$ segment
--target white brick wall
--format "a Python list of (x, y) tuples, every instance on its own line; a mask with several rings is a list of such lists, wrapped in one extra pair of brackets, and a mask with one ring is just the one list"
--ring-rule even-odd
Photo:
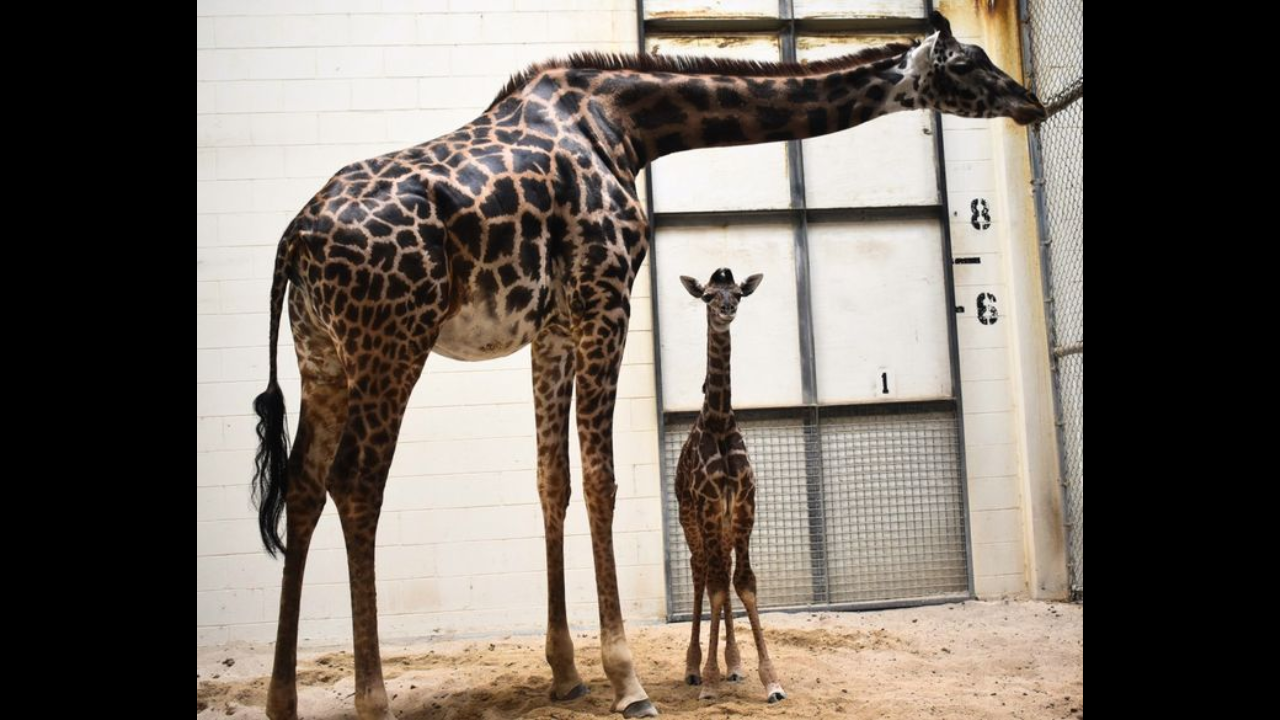
[[(344, 163), (441, 135), (476, 116), (521, 63), (580, 49), (635, 50), (635, 9), (631, 0), (548, 0), (516, 3), (511, 0), (384, 0), (377, 2), (236, 1), (197, 3), (197, 644), (273, 638), (282, 566), (262, 553), (248, 494), (255, 440), (251, 401), (266, 383), (267, 296), (276, 242), (293, 213)], [(384, 638), (482, 630), (537, 631), (545, 624), (545, 566), (538, 495), (528, 350), (489, 363), (459, 363), (433, 356), (411, 402), (387, 492), (379, 535), (378, 580)], [(616, 417), (616, 456), (619, 493), (615, 539), (624, 607), (630, 621), (654, 621), (665, 614), (651, 323), (647, 279), (638, 282)], [(337, 518), (327, 509), (313, 542), (304, 591), (302, 637), (341, 641), (351, 636), (345, 558)], [(567, 527), (568, 600), (574, 625), (593, 626), (597, 617), (590, 542), (577, 479)], [(300, 395), (287, 331), (282, 337), (281, 374), (294, 425)]]

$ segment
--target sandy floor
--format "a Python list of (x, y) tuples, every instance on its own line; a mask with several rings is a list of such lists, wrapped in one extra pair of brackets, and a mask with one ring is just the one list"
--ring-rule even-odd
[[(762, 619), (787, 700), (768, 706), (754, 671), (756, 658), (745, 617), (736, 621), (747, 679), (740, 683), (723, 683), (718, 701), (699, 701), (696, 689), (682, 683), (689, 624), (631, 627), (629, 634), (642, 682), (665, 717), (727, 718), (740, 715), (815, 720), (834, 718), (1083, 718), (1083, 606), (1024, 602), (971, 602), (966, 604), (862, 613), (768, 614)], [(575, 633), (579, 671), (593, 692), (568, 704), (552, 704), (546, 696), (550, 674), (543, 657), (541, 636), (427, 642), (410, 646), (383, 645), (384, 671), (393, 709), (401, 720), (528, 717), (573, 720), (610, 717), (611, 692), (603, 674), (595, 634)], [(197, 718), (262, 718), (271, 647), (240, 647), (197, 650)], [(299, 713), (304, 720), (354, 718), (351, 648), (303, 651), (299, 665)]]

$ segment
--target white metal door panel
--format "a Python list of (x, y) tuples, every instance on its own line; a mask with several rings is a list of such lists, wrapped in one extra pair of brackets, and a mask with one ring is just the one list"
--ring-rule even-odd
[[(781, 142), (737, 147), (701, 149), (668, 156), (653, 163), (654, 210), (661, 213), (678, 212), (780, 209), (790, 207), (790, 188), (787, 173), (786, 144)], [(777, 37), (736, 36), (731, 38), (669, 37), (651, 39), (648, 45), (651, 52), (667, 55), (702, 55), (727, 58), (776, 61), (780, 57)]]
[(732, 327), (732, 376), (734, 408), (789, 406), (802, 402), (792, 228), (787, 223), (702, 227), (675, 227), (662, 229), (657, 253), (657, 291), (661, 328), (662, 396), (665, 411), (698, 410), (701, 406), (706, 364), (706, 310), (703, 302), (690, 296), (678, 280), (680, 275), (689, 275), (705, 283), (715, 269), (729, 266), (739, 283), (751, 274), (764, 273), (764, 280), (753, 296), (744, 299)]
[(809, 226), (818, 397), (821, 404), (836, 404), (949, 398), (952, 392), (945, 313), (945, 292), (939, 223), (930, 220), (894, 221), (847, 223), (816, 223)]
[[(807, 207), (812, 208), (900, 206), (936, 204), (938, 200), (932, 121), (930, 114), (923, 111), (906, 111), (879, 118), (853, 129), (803, 141)], [(900, 37), (869, 37), (861, 38), (801, 37), (798, 42), (797, 54), (800, 59), (810, 61), (833, 58), (868, 47), (905, 39)]]

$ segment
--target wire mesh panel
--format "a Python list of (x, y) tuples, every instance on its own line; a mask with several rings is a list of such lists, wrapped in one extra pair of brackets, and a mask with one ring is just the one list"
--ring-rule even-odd
[[(814, 512), (806, 488), (806, 468), (812, 465), (813, 428), (796, 421), (740, 422), (757, 478), (757, 515), (751, 543), (752, 565), (759, 579), (758, 596), (761, 607), (779, 607), (811, 604), (813, 600), (814, 572), (813, 557), (810, 551), (810, 518)], [(669, 521), (667, 538), (668, 562), (671, 569), (670, 601), (672, 616), (688, 616), (692, 613), (693, 591), (689, 560), (690, 554), (679, 520), (678, 505), (674, 491), (675, 467), (692, 422), (666, 423), (663, 459), (666, 466), (664, 494)]]
[(827, 598), (834, 603), (924, 597), (965, 591), (967, 587), (964, 508), (960, 476), (958, 437), (955, 418), (951, 413), (859, 416), (822, 420), (823, 511), (828, 581)]
[[(757, 481), (756, 520), (751, 542), (752, 565), (757, 578), (760, 608), (807, 607), (964, 595), (968, 589), (964, 515), (958, 430), (953, 412), (895, 414), (882, 408), (874, 415), (739, 419)], [(692, 613), (692, 583), (687, 545), (679, 522), (674, 487), (676, 465), (692, 421), (667, 421), (663, 449), (667, 534), (671, 619), (687, 618)]]
[(1026, 9), (1030, 46), (1030, 75), (1051, 116), (1037, 127), (1033, 139), (1038, 149), (1039, 210), (1049, 299), (1051, 303), (1051, 335), (1060, 430), (1061, 453), (1072, 590), (1077, 597), (1083, 597), (1083, 11), (1082, 0), (1026, 0)]

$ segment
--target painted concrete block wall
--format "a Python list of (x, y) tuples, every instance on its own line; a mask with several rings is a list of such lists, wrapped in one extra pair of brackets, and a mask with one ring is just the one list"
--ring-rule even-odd
[[(954, 265), (956, 304), (965, 308), (957, 317), (965, 414), (966, 448), (975, 585), (980, 597), (1023, 592), (1025, 585), (1018, 506), (1019, 502), (1016, 463), (1017, 449), (1011, 435), (1013, 427), (1007, 323), (1018, 310), (1000, 300), (1008, 297), (1002, 264), (1002, 234), (1009, 232), (1004, 210), (995, 201), (995, 174), (990, 122), (947, 117), (943, 120), (953, 256), (979, 259), (979, 263)], [(978, 227), (973, 226), (973, 201), (979, 201)], [(996, 321), (990, 325), (993, 305)], [(961, 38), (972, 43), (976, 38)]]
[[(957, 305), (965, 308), (957, 317), (963, 399), (975, 593), (982, 598), (1002, 596), (1065, 597), (1066, 573), (1061, 514), (1058, 509), (1057, 464), (1048, 370), (1044, 311), (1025, 131), (1008, 120), (976, 120), (944, 116), (943, 125), (953, 257), (978, 258), (980, 263), (953, 265)], [(1015, 3), (991, 8), (955, 0), (938, 3), (961, 41), (982, 44), (995, 63), (1020, 79), (1021, 59)]]
[[(512, 71), (535, 60), (576, 50), (634, 51), (636, 42), (634, 4), (629, 0), (324, 2), (248, 1), (197, 3), (197, 643), (273, 639), (282, 564), (268, 559), (260, 548), (248, 490), (255, 439), (251, 401), (266, 385), (267, 294), (276, 243), (289, 219), (335, 170), (348, 162), (433, 138), (479, 115)], [(545, 624), (545, 566), (541, 516), (536, 490), (535, 441), (528, 349), (503, 360), (467, 364), (432, 356), (411, 402), (388, 487), (379, 534), (378, 586), (383, 638), (446, 632), (537, 631)], [(665, 614), (652, 335), (647, 266), (637, 282), (616, 418), (616, 468), (619, 487), (615, 535), (623, 608), (629, 621), (656, 621)], [(302, 637), (342, 641), (351, 635), (345, 555), (337, 518), (328, 507), (311, 546), (302, 611)], [(567, 523), (566, 560), (570, 619), (575, 626), (596, 624), (595, 588), (575, 437), (572, 448), (575, 492)], [(294, 428), (300, 391), (292, 351), (285, 331), (280, 364)]]

